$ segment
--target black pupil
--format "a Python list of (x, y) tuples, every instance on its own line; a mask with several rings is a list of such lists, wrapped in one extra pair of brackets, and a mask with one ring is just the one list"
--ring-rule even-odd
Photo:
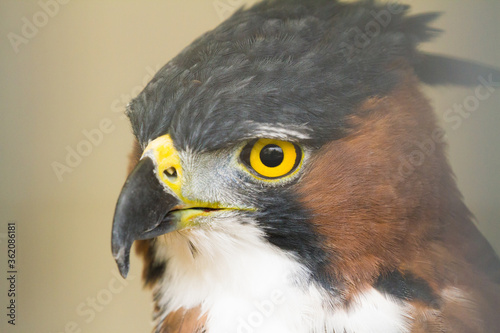
[(262, 148), (262, 149), (260, 153), (260, 158), (263, 164), (268, 167), (276, 167), (280, 165), (283, 161), (284, 157), (284, 154), (282, 148), (277, 145), (273, 144), (269, 144)]

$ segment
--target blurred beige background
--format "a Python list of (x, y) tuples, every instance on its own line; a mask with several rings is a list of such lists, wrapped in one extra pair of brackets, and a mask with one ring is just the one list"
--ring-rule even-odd
[[(129, 126), (121, 114), (126, 103), (139, 92), (155, 71), (199, 35), (218, 24), (239, 6), (255, 1), (234, 0), (104, 1), (93, 0), (77, 1), (59, 0), (57, 7), (51, 6), (56, 0), (25, 1), (1, 0), (0, 5), (0, 104), (0, 310), (0, 332), (150, 332), (150, 292), (143, 291), (140, 279), (141, 263), (133, 257), (129, 280), (120, 280), (110, 250), (111, 224), (115, 202), (126, 176), (127, 156), (133, 140)], [(500, 253), (500, 134), (500, 88), (456, 129), (443, 122), (450, 144), (450, 158), (467, 204), (477, 217), (479, 227)], [(438, 40), (422, 46), (425, 49), (500, 66), (500, 1), (412, 0), (413, 12), (440, 11), (446, 12), (434, 25), (447, 31)], [(17, 326), (6, 325), (6, 228), (9, 221), (17, 222)], [(439, 118), (455, 103), (462, 103), (474, 89), (424, 88), (435, 107)], [(54, 172), (54, 166), (65, 165), (69, 151), (78, 149), (87, 153), (79, 160), (73, 156), (70, 168)], [(88, 145), (86, 135), (93, 135), (94, 144)], [(12, 45), (13, 34), (19, 36)]]

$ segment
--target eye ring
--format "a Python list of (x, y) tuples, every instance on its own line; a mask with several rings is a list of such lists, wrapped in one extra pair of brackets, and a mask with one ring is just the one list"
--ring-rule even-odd
[(295, 171), (302, 161), (302, 151), (299, 146), (291, 142), (272, 139), (258, 139), (250, 142), (243, 148), (240, 154), (240, 159), (247, 168), (255, 175), (265, 179), (279, 179), (291, 174)]

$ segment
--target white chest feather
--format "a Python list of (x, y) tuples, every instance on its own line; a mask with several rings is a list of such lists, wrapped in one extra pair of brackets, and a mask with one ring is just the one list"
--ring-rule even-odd
[(168, 262), (165, 276), (157, 291), (161, 296), (159, 303), (163, 308), (165, 314), (182, 307), (186, 309), (201, 306), (203, 312), (208, 314), (207, 329), (209, 333), (224, 333), (228, 332), (247, 333), (387, 333), (408, 332), (406, 325), (407, 306), (384, 296), (374, 289), (370, 290), (359, 296), (348, 310), (344, 309), (321, 288), (311, 281), (307, 269), (293, 257), (276, 248), (263, 239), (259, 230), (250, 224), (231, 223), (231, 230), (201, 229), (169, 234), (162, 237), (157, 247), (156, 257), (167, 258)]

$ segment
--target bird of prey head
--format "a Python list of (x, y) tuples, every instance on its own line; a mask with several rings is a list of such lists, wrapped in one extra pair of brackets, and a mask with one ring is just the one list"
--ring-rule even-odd
[(136, 151), (138, 157), (118, 199), (112, 231), (112, 251), (123, 277), (128, 273), (130, 248), (136, 240), (138, 252), (144, 257), (144, 280), (154, 290), (156, 332), (298, 332), (302, 333), (461, 332), (493, 332), (500, 327), (500, 263), (492, 248), (477, 230), (457, 188), (444, 153), (444, 132), (438, 127), (432, 109), (420, 90), (420, 83), (435, 84), (481, 85), (481, 94), (492, 93), (500, 72), (477, 64), (419, 52), (416, 46), (439, 33), (427, 25), (437, 17), (436, 13), (408, 16), (408, 5), (379, 5), (371, 1), (348, 3), (333, 0), (269, 0), (237, 12), (218, 27), (200, 37), (164, 66), (126, 110), (138, 143)]

